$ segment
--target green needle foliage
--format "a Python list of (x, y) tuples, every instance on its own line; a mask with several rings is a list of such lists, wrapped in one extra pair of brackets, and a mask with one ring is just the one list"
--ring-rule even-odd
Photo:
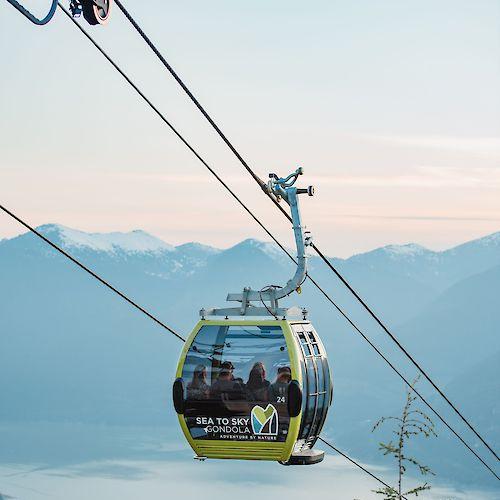
[(417, 468), (422, 476), (435, 475), (429, 467), (420, 463), (417, 459), (408, 455), (406, 451), (409, 440), (417, 436), (423, 435), (426, 438), (437, 436), (434, 429), (434, 423), (424, 412), (414, 406), (417, 399), (412, 390), (419, 379), (418, 376), (412, 383), (406, 394), (406, 402), (400, 417), (383, 417), (377, 421), (372, 430), (373, 432), (384, 424), (389, 422), (394, 423), (393, 433), (396, 437), (396, 440), (391, 440), (387, 443), (379, 442), (379, 448), (385, 456), (392, 456), (397, 463), (398, 479), (398, 483), (397, 488), (389, 487), (385, 487), (374, 492), (384, 496), (384, 500), (401, 500), (411, 495), (417, 496), (422, 492), (430, 489), (431, 487), (427, 482), (404, 492), (403, 481), (408, 465)]

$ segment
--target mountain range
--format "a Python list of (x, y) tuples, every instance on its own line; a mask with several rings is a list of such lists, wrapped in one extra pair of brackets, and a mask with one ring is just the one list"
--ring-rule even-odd
[[(71, 421), (116, 425), (170, 425), (176, 421), (170, 401), (170, 386), (181, 344), (31, 233), (0, 241), (0, 422)], [(409, 350), (490, 441), (499, 443), (498, 365), (500, 358), (500, 232), (437, 253), (415, 244), (390, 245), (345, 259), (331, 258), (332, 263), (373, 308)], [(93, 234), (50, 223), (37, 229), (184, 336), (196, 322), (200, 307), (223, 305), (227, 292), (240, 292), (245, 285), (260, 290), (264, 285), (285, 283), (293, 272), (293, 264), (274, 244), (250, 239), (224, 250), (196, 243), (172, 246), (141, 230), (124, 233)], [(346, 448), (365, 460), (378, 460), (377, 439), (369, 430), (379, 416), (396, 413), (404, 398), (403, 385), (385, 364), (312, 285), (305, 282), (301, 293), (287, 303), (306, 307), (327, 348), (334, 374), (335, 398), (325, 432)], [(318, 258), (310, 257), (310, 272), (349, 316), (410, 379), (417, 372), (397, 350), (380, 329)], [(488, 484), (488, 480), (464, 448), (457, 445), (446, 429), (439, 429), (440, 436), (432, 446), (418, 448), (442, 476), (461, 481)], [(423, 380), (420, 391), (476, 446), (480, 446)]]

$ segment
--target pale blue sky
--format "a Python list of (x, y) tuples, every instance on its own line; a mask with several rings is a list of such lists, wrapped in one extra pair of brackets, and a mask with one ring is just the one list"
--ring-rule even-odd
[[(333, 1), (171, 2), (127, 0), (126, 4), (258, 173), (265, 177), (270, 170), (285, 173), (301, 163), (307, 171), (303, 182), (317, 185), (317, 198), (304, 200), (304, 215), (318, 242), (330, 255), (347, 255), (390, 242), (414, 241), (438, 249), (500, 229), (500, 1)], [(60, 12), (46, 28), (32, 26), (6, 2), (0, 2), (0, 135), (0, 200), (34, 224), (54, 222), (93, 231), (144, 229), (174, 244), (194, 240), (225, 247), (249, 236), (265, 237), (259, 229), (223, 191)], [(89, 28), (212, 164), (281, 237), (291, 244), (291, 231), (225, 148), (116, 9), (108, 27)], [(18, 233), (21, 229), (4, 216), (0, 217), (0, 237)]]

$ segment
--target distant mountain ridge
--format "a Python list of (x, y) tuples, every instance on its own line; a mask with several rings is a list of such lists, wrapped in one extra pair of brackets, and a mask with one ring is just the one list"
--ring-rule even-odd
[[(0, 421), (70, 421), (125, 425), (171, 425), (177, 420), (170, 401), (171, 384), (181, 343), (29, 232), (0, 242)], [(448, 382), (455, 402), (481, 423), (487, 438), (494, 442), (500, 438), (496, 381), (470, 375), (484, 362), (491, 374), (500, 351), (500, 232), (441, 252), (435, 252), (414, 244), (390, 245), (345, 259), (332, 259), (336, 266), (411, 352), (415, 354), (443, 388)], [(44, 225), (39, 230), (181, 334), (186, 336), (197, 320), (200, 308), (224, 305), (227, 292), (238, 292), (246, 285), (258, 290), (267, 284), (285, 284), (293, 272), (293, 263), (274, 244), (249, 238), (225, 250), (195, 243), (173, 246), (143, 232), (90, 234), (57, 225)], [(373, 421), (399, 405), (402, 392), (401, 382), (311, 284), (305, 281), (302, 294), (290, 297), (282, 304), (306, 306), (329, 352), (335, 383), (334, 401), (326, 430), (341, 445), (345, 444), (359, 456), (376, 460), (376, 442), (372, 443), (373, 457), (365, 445), (374, 439), (369, 431)], [(317, 257), (310, 257), (311, 273), (353, 320), (398, 365), (404, 363), (386, 337)], [(475, 465), (459, 450), (455, 463), (445, 465), (444, 455), (455, 446), (442, 430), (444, 436), (428, 458), (429, 463), (444, 474), (480, 482)], [(414, 370), (404, 364), (407, 376), (414, 376)], [(474, 391), (479, 380), (483, 390)], [(465, 400), (475, 394), (472, 405)]]
[[(192, 286), (203, 288), (203, 282), (217, 282), (230, 288), (224, 290), (210, 289), (209, 304), (214, 305), (224, 300), (228, 291), (238, 291), (245, 285), (259, 290), (265, 285), (286, 283), (293, 272), (293, 265), (288, 256), (274, 243), (248, 239), (224, 250), (195, 242), (174, 246), (141, 230), (124, 233), (88, 233), (56, 224), (47, 224), (37, 228), (40, 232), (69, 252), (106, 275), (120, 269), (120, 276), (128, 275), (132, 281), (143, 281), (148, 276), (163, 280), (175, 280), (179, 298), (184, 296), (186, 309), (192, 296)], [(435, 252), (417, 244), (389, 245), (344, 259), (332, 258), (333, 263), (355, 288), (360, 290), (371, 305), (392, 325), (403, 323), (417, 315), (445, 290), (461, 280), (500, 264), (500, 231), (489, 236), (468, 242), (445, 251)], [(40, 253), (53, 256), (53, 250), (39, 242), (35, 235), (27, 233), (0, 242), (0, 254), (13, 256), (20, 253), (33, 258)], [(309, 260), (311, 273), (324, 275), (332, 293), (349, 303), (350, 296), (334, 277), (328, 275), (323, 262), (312, 254)], [(258, 269), (258, 272), (247, 272), (247, 269)], [(188, 277), (188, 283), (177, 283)], [(120, 267), (126, 263), (126, 270)]]
[[(215, 273), (230, 275), (233, 279), (227, 284), (237, 291), (245, 285), (257, 289), (267, 285), (285, 283), (293, 272), (293, 264), (276, 244), (249, 238), (227, 249), (221, 249), (195, 242), (174, 246), (141, 230), (128, 232), (88, 233), (56, 224), (47, 224), (37, 228), (40, 232), (77, 257), (95, 265), (105, 273), (122, 262), (127, 262), (128, 274), (144, 274), (167, 280), (189, 277), (199, 280), (219, 280)], [(399, 245), (389, 245), (343, 259), (331, 258), (333, 263), (355, 288), (363, 290), (366, 299), (392, 324), (401, 323), (416, 315), (446, 289), (461, 280), (500, 264), (500, 231), (443, 251), (433, 251), (414, 243)], [(52, 250), (36, 241), (35, 235), (26, 233), (19, 236), (1, 241), (0, 249), (11, 249), (15, 253), (24, 248), (22, 252), (52, 254)], [(311, 272), (325, 273), (324, 264), (313, 253), (309, 260)], [(245, 267), (256, 268), (263, 265), (261, 273), (252, 273), (249, 279), (242, 283), (239, 276), (245, 276)], [(333, 279), (333, 293), (349, 300), (344, 289)], [(224, 300), (227, 291), (223, 291), (218, 301)]]
[(484, 237), (472, 240), (443, 251), (434, 251), (417, 244), (412, 243), (404, 245), (389, 245), (367, 252), (355, 255), (342, 261), (348, 265), (365, 264), (368, 260), (374, 265), (403, 266), (407, 269), (402, 270), (405, 274), (423, 282), (433, 281), (441, 289), (464, 277), (483, 271), (496, 265), (500, 264), (500, 231)]
[[(38, 226), (36, 229), (45, 236), (54, 238), (53, 242), (59, 244), (66, 249), (86, 249), (99, 252), (112, 252), (121, 251), (130, 253), (169, 252), (175, 251), (197, 253), (215, 254), (244, 246), (256, 248), (278, 258), (281, 256), (287, 258), (275, 243), (249, 238), (227, 249), (222, 249), (196, 242), (192, 242), (174, 246), (140, 229), (127, 232), (90, 233), (54, 223)], [(500, 231), (488, 235), (442, 251), (434, 251), (416, 243), (400, 244), (391, 244), (365, 252), (356, 254), (348, 258), (334, 258), (335, 262), (352, 263), (364, 262), (368, 259), (376, 259), (385, 258), (406, 263), (425, 260), (431, 263), (438, 264), (467, 255), (481, 253), (481, 258), (485, 258), (484, 268), (500, 263)], [(0, 245), (24, 237), (27, 233), (15, 237), (0, 239)]]

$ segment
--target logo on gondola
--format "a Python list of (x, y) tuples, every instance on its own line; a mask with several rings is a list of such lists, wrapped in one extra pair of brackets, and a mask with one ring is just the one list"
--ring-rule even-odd
[(251, 411), (251, 426), (254, 434), (263, 435), (277, 435), (278, 431), (278, 414), (276, 408), (269, 403), (265, 409), (258, 405), (254, 406)]

